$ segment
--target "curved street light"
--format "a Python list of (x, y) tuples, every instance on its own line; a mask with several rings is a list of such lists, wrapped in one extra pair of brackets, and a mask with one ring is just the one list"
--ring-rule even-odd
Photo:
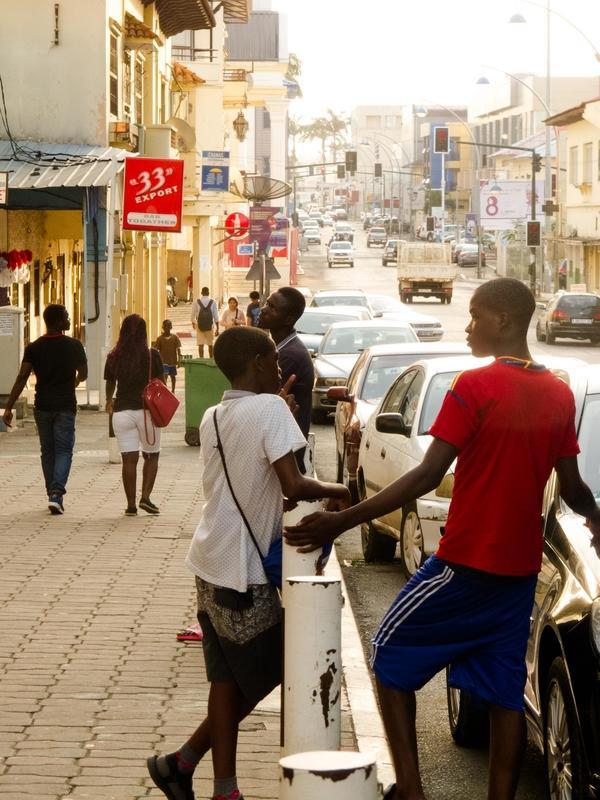
[[(596, 61), (600, 62), (600, 53), (595, 44), (585, 32), (567, 17), (553, 8), (544, 6), (534, 0), (523, 0), (521, 1), (545, 11), (561, 19), (565, 22), (583, 37), (593, 50)], [(509, 20), (509, 24), (522, 24), (527, 23), (527, 19), (520, 13), (514, 13)]]

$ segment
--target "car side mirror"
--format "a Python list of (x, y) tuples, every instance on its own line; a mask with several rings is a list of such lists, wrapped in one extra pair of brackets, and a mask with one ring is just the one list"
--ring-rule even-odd
[(327, 394), (327, 398), (333, 400), (337, 402), (350, 402), (353, 400), (353, 396), (348, 393), (348, 386), (340, 386), (338, 387), (332, 387), (328, 389)]
[(450, 473), (445, 475), (438, 487), (436, 488), (435, 493), (436, 497), (448, 498), (448, 499), (452, 498), (453, 489), (454, 483), (454, 473)]
[(536, 301), (536, 307), (541, 310), (546, 310), (547, 308), (547, 303), (542, 301)]
[(375, 420), (376, 430), (383, 433), (403, 435), (407, 437), (410, 436), (411, 429), (406, 424), (402, 415), (398, 413), (382, 413), (377, 415)]

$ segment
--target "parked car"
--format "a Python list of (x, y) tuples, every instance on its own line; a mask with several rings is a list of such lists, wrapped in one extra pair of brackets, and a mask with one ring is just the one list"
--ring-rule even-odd
[[(394, 381), (381, 403), (366, 425), (360, 445), (357, 479), (358, 494), (361, 499), (369, 497), (420, 463), (431, 441), (428, 432), (438, 413), (446, 393), (458, 373), (465, 370), (483, 366), (491, 360), (467, 356), (457, 356), (426, 361), (421, 360), (412, 365)], [(361, 528), (363, 552), (367, 561), (393, 559), (397, 545), (400, 541), (400, 560), (406, 576), (414, 574), (427, 556), (436, 550), (447, 516), (450, 499), (454, 464), (438, 488), (403, 508), (365, 524)], [(564, 376), (575, 374), (586, 365), (580, 359), (543, 357), (541, 361)]]
[(415, 312), (397, 299), (386, 295), (368, 293), (367, 298), (376, 318), (407, 320), (421, 341), (435, 342), (441, 340), (444, 334), (444, 328), (439, 320), (433, 316)]
[(368, 348), (361, 353), (349, 376), (346, 385), (329, 389), (328, 398), (337, 401), (334, 421), (336, 442), (338, 482), (344, 482), (350, 489), (354, 502), (358, 502), (357, 481), (358, 455), (363, 432), (368, 421), (395, 378), (415, 361), (452, 355), (467, 355), (470, 351), (466, 344), (454, 343), (441, 345), (420, 342), (408, 344), (376, 345)]
[(310, 244), (314, 243), (321, 244), (321, 234), (319, 228), (313, 224), (313, 226), (309, 226), (305, 225), (304, 230), (304, 234), (306, 241)]
[(351, 370), (362, 351), (376, 344), (409, 343), (419, 341), (408, 323), (389, 321), (370, 320), (363, 322), (342, 322), (334, 323), (325, 334), (314, 360), (315, 376), (315, 385), (313, 391), (313, 418), (317, 421), (323, 421), (331, 411), (335, 410), (336, 401), (327, 397), (329, 387), (346, 385)]
[(369, 309), (362, 307), (344, 306), (346, 307), (323, 307), (315, 308), (309, 307), (305, 309), (295, 326), (298, 336), (313, 356), (317, 352), (323, 337), (330, 325), (336, 322), (353, 320), (360, 321), (370, 319)]
[(549, 344), (554, 344), (557, 338), (590, 339), (593, 345), (600, 343), (600, 297), (591, 293), (559, 292), (548, 301), (536, 323), (536, 337), (538, 341), (545, 341)]
[(385, 246), (387, 239), (387, 233), (385, 227), (382, 226), (372, 227), (368, 230), (366, 245), (367, 243), (367, 249), (374, 245), (379, 246)]
[(345, 266), (354, 267), (354, 252), (352, 243), (348, 241), (332, 241), (329, 245), (327, 255), (327, 262), (329, 268), (340, 265)]
[(352, 227), (349, 223), (345, 222), (336, 222), (334, 226), (334, 237), (339, 241), (345, 241), (354, 242), (354, 232)]
[(382, 265), (386, 266), (390, 263), (397, 265), (398, 245), (398, 239), (388, 239), (385, 244), (384, 249), (382, 256)]
[(485, 253), (482, 247), (476, 244), (466, 243), (461, 247), (457, 257), (457, 264), (462, 267), (468, 266), (470, 267), (479, 265), (479, 253), (481, 258), (481, 265), (485, 267), (486, 260)]
[(317, 211), (316, 212), (312, 212), (309, 214), (309, 218), (317, 223), (319, 227), (323, 227), (323, 217), (321, 212)]
[[(600, 696), (598, 692), (598, 675), (600, 671), (600, 560), (598, 547), (593, 545), (584, 519), (572, 512), (560, 498), (556, 475), (552, 474), (544, 495), (544, 544), (542, 566), (537, 583), (526, 658), (528, 675), (525, 690), (526, 717), (529, 737), (545, 759), (546, 793), (550, 800), (575, 800), (600, 796)], [(578, 407), (579, 466), (583, 478), (600, 502), (600, 368), (595, 365), (582, 369), (572, 384)], [(481, 741), (481, 734), (488, 727), (487, 711), (459, 691), (448, 688), (448, 708), (451, 731), (458, 744), (471, 745)]]
[(366, 294), (361, 290), (326, 290), (316, 292), (313, 296), (311, 303), (311, 307), (326, 306), (345, 306), (349, 305), (356, 306), (365, 306), (373, 317), (373, 312), (367, 298)]

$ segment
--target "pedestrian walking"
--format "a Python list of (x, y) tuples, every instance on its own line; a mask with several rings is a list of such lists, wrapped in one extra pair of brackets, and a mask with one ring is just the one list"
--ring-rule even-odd
[(228, 305), (221, 315), (220, 323), (220, 327), (225, 330), (236, 326), (245, 325), (246, 323), (246, 318), (239, 306), (237, 298), (232, 296), (228, 300)]
[(247, 307), (246, 313), (247, 325), (253, 327), (258, 327), (258, 321), (261, 309), (260, 300), (260, 295), (258, 291), (254, 290), (249, 294), (250, 302)]
[[(350, 496), (345, 486), (308, 479), (299, 473), (293, 452), (307, 444), (280, 391), (281, 379), (276, 350), (270, 338), (247, 325), (224, 331), (215, 344), (215, 362), (230, 381), (233, 389), (226, 391), (220, 404), (205, 411), (201, 424), (204, 508), (185, 562), (197, 580), (198, 612), (207, 677), (210, 687), (207, 717), (178, 751), (148, 758), (147, 766), (154, 783), (169, 799), (193, 800), (193, 770), (211, 748), (214, 774), (213, 800), (243, 800), (237, 783), (236, 756), (239, 723), (281, 682), (281, 605), (277, 590), (268, 580), (260, 560), (281, 533), (284, 496), (290, 501), (328, 497), (331, 507), (346, 507)], [(256, 539), (255, 546), (233, 497), (233, 491)]]
[[(299, 407), (297, 421), (303, 435), (307, 437), (310, 429), (312, 410), (312, 394), (314, 382), (314, 369), (311, 357), (305, 345), (298, 337), (294, 326), (304, 311), (306, 302), (303, 294), (293, 287), (282, 287), (269, 296), (259, 315), (259, 327), (270, 331), (271, 336), (277, 348), (282, 375), (282, 379), (285, 383), (295, 374), (293, 392)], [(298, 454), (299, 465), (302, 471), (304, 450)]]
[(149, 412), (143, 408), (142, 392), (152, 377), (165, 381), (162, 358), (157, 350), (148, 346), (146, 321), (135, 313), (123, 319), (117, 343), (107, 357), (104, 374), (106, 385), (106, 411), (112, 415), (112, 424), (122, 458), (122, 479), (127, 502), (125, 516), (137, 516), (136, 496), (137, 470), (140, 450), (143, 458), (142, 485), (139, 507), (150, 514), (159, 514), (159, 509), (150, 499), (157, 475), (161, 436), (161, 429), (155, 427)]
[(199, 357), (204, 358), (204, 347), (207, 346), (208, 350), (208, 357), (212, 359), (213, 353), (214, 336), (219, 334), (219, 319), (216, 302), (210, 296), (209, 288), (204, 286), (201, 290), (201, 296), (192, 305), (191, 319), (193, 327), (196, 331), (196, 335), (198, 347)]
[(382, 714), (394, 761), (397, 782), (384, 796), (390, 800), (425, 798), (418, 767), (415, 692), (449, 664), (449, 685), (469, 692), (489, 706), (491, 725), (489, 800), (513, 800), (526, 739), (524, 712), (525, 657), (537, 575), (541, 566), (543, 539), (541, 521), (543, 491), (552, 470), (556, 469), (562, 498), (573, 511), (587, 518), (595, 543), (600, 542), (600, 510), (578, 471), (574, 399), (569, 386), (531, 358), (525, 336), (536, 304), (531, 291), (519, 280), (500, 278), (481, 285), (472, 297), (466, 338), (475, 356), (495, 356), (491, 365), (461, 373), (455, 380), (430, 431), (433, 440), (421, 464), (366, 501), (338, 514), (312, 514), (285, 531), (288, 542), (309, 551), (350, 528), (403, 507), (437, 487), (456, 458), (454, 489), (444, 533), (438, 549), (404, 587), (383, 620), (373, 640), (373, 664)]
[(3, 422), (10, 427), (13, 419), (13, 407), (23, 390), (32, 371), (36, 377), (34, 413), (41, 449), (41, 462), (48, 499), (48, 508), (52, 515), (64, 514), (64, 496), (71, 467), (75, 440), (75, 421), (77, 409), (75, 387), (87, 378), (87, 358), (81, 342), (64, 334), (71, 326), (68, 312), (64, 305), (52, 304), (44, 308), (43, 317), (47, 332), (25, 348), (20, 370), (10, 393), (3, 415)]
[(167, 319), (163, 321), (161, 334), (156, 341), (156, 347), (161, 357), (163, 363), (164, 375), (170, 377), (172, 391), (174, 394), (176, 386), (177, 368), (181, 361), (181, 341), (176, 335), (172, 333), (172, 321)]

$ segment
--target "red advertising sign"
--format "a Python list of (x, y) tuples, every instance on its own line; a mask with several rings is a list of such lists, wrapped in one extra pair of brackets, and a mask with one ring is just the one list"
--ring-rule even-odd
[(249, 227), (249, 218), (244, 214), (237, 212), (235, 212), (228, 215), (225, 220), (225, 231), (231, 236), (236, 236), (243, 237), (247, 234)]
[(174, 159), (160, 159), (140, 157), (125, 158), (124, 196), (123, 203), (123, 228), (133, 230), (181, 232), (181, 226), (183, 195), (183, 177), (184, 165), (182, 160)]

